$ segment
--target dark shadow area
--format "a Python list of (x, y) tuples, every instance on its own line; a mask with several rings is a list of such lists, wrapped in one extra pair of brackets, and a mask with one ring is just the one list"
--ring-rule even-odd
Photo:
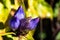
[(52, 38), (52, 27), (51, 22), (52, 22), (50, 18), (46, 18), (42, 19), (42, 22), (43, 32), (45, 32), (46, 36), (47, 37), (43, 40), (51, 40)]
[(5, 27), (3, 23), (4, 22), (0, 22), (0, 29), (4, 29)]
[[(49, 4), (50, 4), (53, 9), (54, 9), (56, 4), (59, 0), (44, 0)], [(51, 5), (51, 3), (52, 3), (52, 4)]]

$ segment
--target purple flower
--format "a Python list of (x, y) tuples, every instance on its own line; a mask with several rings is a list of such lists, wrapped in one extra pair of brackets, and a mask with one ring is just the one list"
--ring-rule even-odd
[(31, 30), (35, 29), (39, 21), (39, 18), (35, 18), (33, 19), (29, 17), (27, 18), (25, 18), (25, 17), (24, 11), (21, 5), (15, 13), (13, 17), (10, 21), (10, 25), (13, 31), (14, 29), (14, 31), (17, 30), (19, 27), (19, 29), (24, 30), (26, 29)]

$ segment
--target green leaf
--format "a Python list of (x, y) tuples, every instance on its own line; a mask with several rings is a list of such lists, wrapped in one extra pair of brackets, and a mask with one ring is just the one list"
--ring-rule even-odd
[(1, 37), (3, 37), (3, 40), (14, 40), (12, 38), (8, 37), (6, 35)]
[(58, 40), (59, 39), (60, 40), (60, 32), (59, 31), (56, 37), (56, 40)]

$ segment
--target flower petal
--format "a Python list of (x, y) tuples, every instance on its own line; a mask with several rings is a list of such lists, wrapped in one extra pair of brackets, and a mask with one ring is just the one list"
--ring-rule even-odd
[(17, 18), (13, 17), (10, 21), (10, 27), (14, 30), (15, 30), (19, 27), (20, 23), (20, 22)]
[(24, 18), (24, 12), (22, 6), (20, 6), (16, 12), (14, 16), (18, 19), (20, 19), (20, 20)]
[(39, 18), (34, 18), (36, 19), (32, 19), (29, 24), (28, 27), (28, 28), (32, 30), (33, 29), (35, 29), (39, 21)]

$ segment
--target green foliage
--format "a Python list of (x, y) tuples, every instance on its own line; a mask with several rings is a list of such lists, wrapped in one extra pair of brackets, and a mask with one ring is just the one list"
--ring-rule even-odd
[(7, 37), (6, 35), (1, 37), (3, 37), (3, 40), (12, 40), (14, 39)]
[(60, 40), (60, 33), (59, 31), (56, 37), (56, 40)]
[(60, 0), (59, 2), (55, 4), (54, 13), (54, 15), (52, 16), (57, 17), (58, 16), (60, 4)]

